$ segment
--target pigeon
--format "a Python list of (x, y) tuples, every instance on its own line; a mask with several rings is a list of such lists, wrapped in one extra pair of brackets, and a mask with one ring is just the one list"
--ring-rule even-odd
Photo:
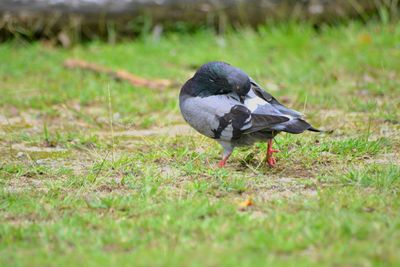
[(203, 135), (216, 140), (223, 148), (223, 159), (218, 163), (218, 167), (224, 167), (234, 148), (244, 146), (250, 146), (257, 142), (265, 141), (268, 143), (266, 160), (269, 166), (273, 167), (277, 163), (272, 154), (279, 151), (272, 148), (273, 139), (278, 133), (283, 132), (298, 134), (307, 131), (321, 132), (305, 121), (301, 113), (286, 107), (265, 90), (242, 70), (224, 62), (216, 61), (203, 64), (187, 82), (182, 86), (179, 96), (179, 104), (182, 115), (186, 122), (198, 132)]

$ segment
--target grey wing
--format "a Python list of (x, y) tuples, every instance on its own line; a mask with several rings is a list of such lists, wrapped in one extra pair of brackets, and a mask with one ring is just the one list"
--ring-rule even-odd
[(248, 108), (240, 104), (232, 106), (231, 110), (221, 116), (217, 117), (218, 121), (218, 127), (212, 130), (216, 139), (229, 140), (239, 139), (242, 135), (262, 130), (275, 131), (276, 125), (284, 122), (289, 121), (289, 117), (272, 114), (256, 114), (252, 113)]
[(310, 124), (303, 119), (303, 115), (299, 112), (288, 108), (283, 105), (270, 94), (265, 91), (251, 78), (251, 82), (252, 86), (251, 89), (246, 97), (245, 104), (254, 113), (281, 115), (289, 119), (285, 122), (274, 125), (274, 131), (283, 131), (291, 133), (300, 133), (306, 130), (319, 131), (311, 126)]
[(181, 111), (186, 121), (199, 132), (204, 135), (215, 139), (219, 139), (225, 141), (230, 141), (234, 139), (239, 139), (244, 134), (255, 132), (263, 129), (273, 131), (279, 128), (280, 123), (290, 120), (287, 116), (267, 113), (261, 114), (254, 113), (243, 104), (237, 96), (228, 94), (229, 95), (221, 95), (205, 97), (196, 97), (186, 99), (181, 105)]
[(303, 114), (295, 110), (291, 109), (288, 108), (283, 105), (275, 98), (270, 94), (267, 92), (258, 84), (251, 78), (250, 77), (251, 85), (251, 91), (249, 91), (255, 94), (255, 95), (264, 100), (272, 106), (277, 111), (282, 114), (288, 115), (296, 118), (300, 118), (303, 117)]

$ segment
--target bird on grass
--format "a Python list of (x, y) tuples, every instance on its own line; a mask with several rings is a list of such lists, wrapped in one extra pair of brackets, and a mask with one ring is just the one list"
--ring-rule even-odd
[(272, 148), (273, 139), (278, 133), (283, 132), (298, 134), (307, 130), (317, 132), (321, 132), (303, 119), (302, 114), (283, 105), (240, 69), (223, 62), (210, 62), (201, 66), (196, 72), (193, 77), (186, 82), (181, 89), (179, 97), (180, 110), (187, 123), (200, 133), (215, 140), (220, 143), (224, 150), (222, 159), (218, 164), (219, 168), (224, 166), (235, 147), (248, 146), (261, 141), (266, 141), (268, 144), (266, 160), (269, 166), (273, 167), (277, 163), (272, 154), (279, 151)]

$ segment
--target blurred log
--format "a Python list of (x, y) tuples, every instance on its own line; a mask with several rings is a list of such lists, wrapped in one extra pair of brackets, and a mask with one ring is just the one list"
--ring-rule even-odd
[(90, 0), (76, 0), (72, 1), (68, 0), (2, 0), (0, 3), (0, 12), (21, 13), (41, 13), (50, 14), (54, 13), (61, 14), (72, 14), (86, 16), (82, 19), (89, 20), (98, 20), (99, 16), (108, 17), (133, 17), (142, 15), (146, 15), (152, 18), (154, 22), (171, 21), (185, 21), (193, 23), (203, 23), (207, 22), (214, 17), (223, 14), (227, 20), (253, 24), (261, 23), (269, 19), (278, 19), (299, 18), (308, 19), (313, 18), (323, 20), (331, 18), (355, 15), (377, 9), (379, 0), (258, 0)]
[[(250, 25), (255, 26), (269, 21), (284, 20), (307, 20), (314, 23), (325, 22), (330, 22), (340, 19), (358, 16), (364, 17), (379, 10), (382, 5), (392, 10), (398, 11), (400, 1), (396, 0), (89, 0), (0, 0), (0, 31), (6, 31), (19, 33), (23, 35), (27, 35), (26, 29), (33, 35), (49, 36), (64, 30), (66, 25), (71, 29), (76, 39), (82, 35), (89, 38), (92, 33), (99, 34), (106, 33), (107, 36), (112, 38), (113, 31), (131, 34), (142, 30), (150, 25), (162, 25), (166, 27), (182, 22), (191, 25), (213, 26), (222, 31), (228, 26)], [(141, 21), (135, 26), (135, 21)]]

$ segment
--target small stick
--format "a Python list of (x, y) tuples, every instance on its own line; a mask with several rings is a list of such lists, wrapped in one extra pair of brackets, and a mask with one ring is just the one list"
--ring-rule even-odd
[(111, 93), (109, 83), (107, 87), (108, 93), (108, 100), (109, 118), (110, 128), (111, 132), (112, 150), (112, 159), (113, 163), (115, 162), (114, 151), (115, 144), (114, 143), (114, 138), (113, 121), (112, 106), (111, 97)]
[(83, 60), (73, 59), (68, 59), (64, 62), (64, 66), (69, 69), (79, 69), (91, 71), (97, 73), (106, 74), (119, 81), (126, 81), (133, 86), (148, 87), (148, 88), (162, 90), (169, 87), (173, 86), (174, 84), (172, 81), (164, 79), (152, 79), (154, 80), (146, 79), (131, 73), (125, 70), (116, 70), (92, 63)]

